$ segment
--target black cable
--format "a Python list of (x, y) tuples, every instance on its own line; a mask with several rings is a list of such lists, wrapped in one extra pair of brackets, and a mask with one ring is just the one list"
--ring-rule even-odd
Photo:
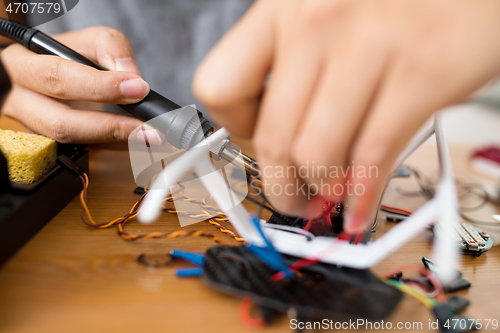
[[(255, 204), (260, 206), (262, 203), (255, 199), (250, 197), (249, 195), (245, 195), (245, 194), (233, 188), (232, 190), (237, 194), (245, 198), (245, 199), (250, 201)], [(266, 205), (264, 205), (263, 208), (264, 208), (272, 213), (275, 213), (275, 210), (270, 207), (269, 207)]]
[(382, 211), (386, 213), (394, 214), (395, 215), (399, 215), (404, 217), (408, 217), (410, 215), (402, 212), (396, 211), (395, 211), (385, 208), (381, 207), (383, 208), (380, 208), (380, 211)]
[[(460, 207), (461, 210), (465, 211), (469, 211), (469, 212), (478, 210), (487, 204), (491, 202), (491, 201), (490, 197), (488, 193), (483, 187), (481, 184), (477, 184), (473, 183), (475, 184), (468, 184), (462, 187), (466, 189), (465, 193), (462, 194), (458, 197), (461, 198), (465, 197), (469, 194), (473, 194), (483, 198), (481, 203), (475, 206), (471, 207)], [(482, 192), (481, 195), (477, 195), (479, 194), (473, 192), (474, 189), (480, 190)]]
[(259, 223), (262, 218), (263, 207), (265, 206), (265, 202), (263, 200), (260, 205), (258, 215), (259, 219)]
[(273, 206), (267, 198), (262, 191), (262, 189), (256, 186), (253, 182), (254, 181), (250, 181), (249, 183), (254, 190), (262, 197), (265, 202), (275, 210), (274, 206)]
[(293, 227), (297, 227), (298, 222), (304, 219), (300, 218), (302, 217), (297, 217), (295, 221), (290, 225)]
[[(483, 207), (492, 201), (488, 193), (481, 184), (477, 183), (466, 183), (457, 179), (457, 188), (465, 190), (466, 191), (457, 197), (462, 198), (471, 193), (480, 196), (476, 193), (474, 193), (472, 189), (478, 189), (482, 191), (482, 195), (483, 199), (479, 205), (472, 207), (458, 207), (460, 217), (469, 222), (474, 224), (483, 225), (491, 227), (500, 227), (500, 223), (477, 220), (466, 215), (463, 211), (475, 211)], [(420, 188), (420, 192), (425, 199), (429, 200), (434, 196), (435, 190), (432, 186), (432, 182), (428, 178), (424, 179), (421, 175), (416, 169), (409, 167), (410, 170), (415, 177)], [(389, 212), (393, 214), (398, 214), (395, 212)]]

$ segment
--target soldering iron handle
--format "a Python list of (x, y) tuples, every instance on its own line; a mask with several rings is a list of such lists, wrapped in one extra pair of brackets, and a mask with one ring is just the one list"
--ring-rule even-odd
[(106, 69), (66, 46), (57, 41), (51, 37), (35, 29), (30, 28), (23, 37), (23, 45), (35, 53), (47, 55), (53, 55), (85, 65), (92, 67), (99, 70), (106, 70)]
[[(27, 33), (24, 37), (28, 45), (26, 45), (30, 50), (38, 54), (53, 55), (101, 70), (108, 70), (106, 69), (43, 33), (35, 29), (29, 29)], [(135, 117), (145, 122), (150, 120), (166, 112), (181, 108), (181, 106), (151, 90), (149, 95), (141, 102), (134, 104), (124, 105), (119, 106)]]

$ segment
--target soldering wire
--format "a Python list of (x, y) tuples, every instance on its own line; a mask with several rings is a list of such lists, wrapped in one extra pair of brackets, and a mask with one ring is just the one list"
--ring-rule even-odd
[[(87, 196), (87, 190), (89, 183), (88, 177), (84, 172), (83, 176), (80, 176), (84, 187), (80, 195), (80, 200), (83, 208), (82, 215), (82, 219), (87, 225), (98, 228), (108, 228), (114, 225), (117, 225), (119, 235), (123, 238), (129, 240), (160, 238), (167, 238), (204, 237), (210, 239), (219, 244), (223, 243), (222, 241), (213, 235), (202, 231), (183, 231), (185, 230), (170, 232), (156, 232), (145, 234), (131, 234), (125, 231), (124, 227), (127, 221), (136, 217), (138, 213), (138, 207), (147, 194), (147, 190), (142, 197), (134, 204), (129, 213), (108, 223), (96, 223), (92, 217), (86, 202)], [(205, 210), (203, 214), (208, 214)], [(87, 220), (85, 217), (86, 214)]]
[[(211, 195), (201, 201), (191, 198), (187, 198), (183, 196), (175, 196), (171, 195), (163, 200), (166, 202), (171, 202), (179, 200), (188, 202), (199, 205), (202, 209), (203, 214), (195, 214), (164, 207), (163, 208), (167, 213), (186, 216), (192, 218), (207, 217), (209, 223), (223, 233), (231, 237), (239, 242), (245, 242), (245, 239), (240, 236), (236, 233), (221, 224), (220, 222), (229, 222), (229, 219), (215, 207), (207, 204), (207, 201), (211, 199)], [(82, 214), (82, 220), (89, 226), (100, 228), (107, 228), (118, 223), (119, 233), (124, 239), (138, 239), (163, 238), (184, 237), (185, 235), (181, 233), (165, 233), (143, 234), (138, 236), (130, 235), (123, 230), (125, 222), (137, 216), (135, 211), (144, 198), (148, 190), (148, 185), (144, 189), (145, 193), (138, 202), (136, 202), (129, 213), (122, 218), (118, 218), (108, 223), (97, 224), (92, 218), (86, 203), (86, 190), (89, 184), (87, 175), (85, 173), (84, 189), (81, 194), (81, 202), (87, 217), (91, 222), (89, 223)], [(197, 232), (193, 232), (189, 231), (191, 237), (206, 235)], [(215, 211), (218, 215), (214, 216), (206, 212), (206, 210)], [(184, 187), (179, 183), (177, 184), (182, 188), (177, 193), (182, 194)], [(154, 181), (155, 175), (150, 183)]]

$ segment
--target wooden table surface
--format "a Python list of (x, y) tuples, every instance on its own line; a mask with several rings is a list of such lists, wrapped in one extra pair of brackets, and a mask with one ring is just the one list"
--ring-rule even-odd
[[(136, 262), (138, 254), (166, 253), (173, 249), (203, 251), (216, 244), (205, 238), (195, 238), (127, 241), (118, 236), (116, 228), (96, 229), (85, 226), (80, 219), (81, 206), (76, 198), (0, 269), (0, 332), (213, 332), (248, 332), (239, 319), (240, 300), (214, 291), (199, 278), (180, 279), (174, 276), (174, 266), (162, 268), (148, 268)], [(133, 191), (135, 187), (127, 152), (90, 149), (90, 170), (91, 180), (87, 202), (97, 222), (109, 221), (126, 213), (139, 197)], [(479, 257), (463, 256), (461, 267), (465, 278), (472, 283), (471, 289), (457, 293), (472, 301), (466, 314), (477, 319), (500, 319), (500, 246)], [(420, 264), (421, 257), (432, 255), (430, 231), (426, 231), (372, 269), (377, 274), (384, 274), (406, 264)], [(132, 220), (127, 226), (128, 232), (139, 232), (185, 230), (203, 230), (213, 234), (228, 244), (237, 244), (231, 238), (221, 233), (204, 221), (182, 229), (175, 217), (165, 213), (157, 223), (146, 226)], [(429, 310), (413, 297), (405, 296), (398, 308), (386, 321), (396, 322), (422, 322), (425, 332), (430, 318), (434, 320)], [(396, 192), (396, 186), (408, 190), (417, 189), (413, 179), (393, 181), (384, 198), (384, 203), (412, 210), (416, 209), (425, 201), (420, 197), (403, 197)], [(464, 177), (485, 183), (494, 181), (474, 172), (467, 161), (471, 149), (452, 146), (451, 152), (457, 177)], [(434, 145), (424, 145), (407, 162), (430, 176), (437, 173), (437, 156)], [(289, 318), (282, 314), (264, 332), (290, 332)], [(472, 215), (477, 218), (491, 219), (491, 214), (500, 212), (499, 208), (490, 206)], [(374, 237), (379, 236), (391, 227), (382, 217)], [(13, 122), (1, 120), (0, 127), (17, 127)], [(255, 205), (247, 204), (248, 210), (255, 210)]]

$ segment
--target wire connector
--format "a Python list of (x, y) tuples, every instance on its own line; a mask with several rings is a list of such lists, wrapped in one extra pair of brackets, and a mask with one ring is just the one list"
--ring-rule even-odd
[(57, 163), (65, 168), (72, 174), (77, 177), (79, 177), (83, 175), (86, 171), (75, 163), (69, 158), (66, 156), (62, 155), (57, 158)]

